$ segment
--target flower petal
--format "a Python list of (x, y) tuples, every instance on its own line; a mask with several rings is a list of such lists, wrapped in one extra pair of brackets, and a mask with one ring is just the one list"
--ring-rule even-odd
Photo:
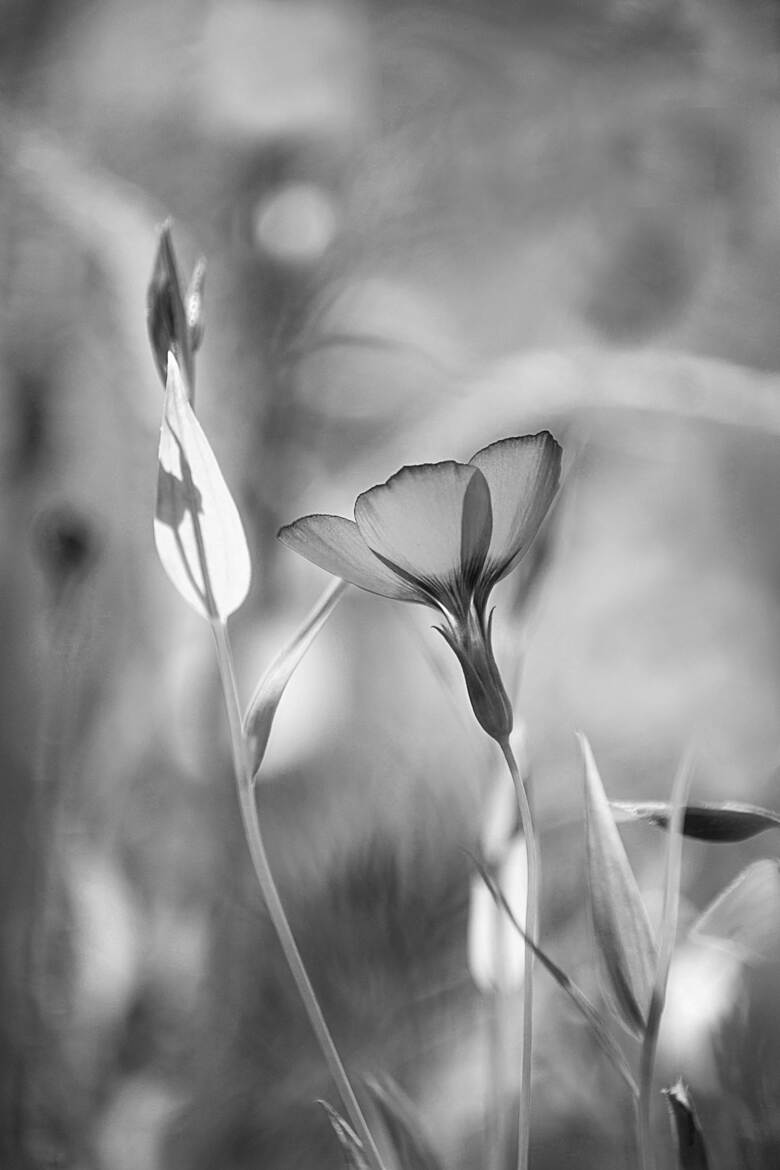
[(548, 431), (537, 434), (501, 440), (477, 452), (470, 461), (471, 465), (478, 467), (487, 481), (491, 494), (493, 527), (486, 569), (490, 586), (510, 571), (525, 552), (539, 529), (557, 491), (560, 473), (561, 447)]
[[(489, 537), (484, 531), (491, 512), (485, 510), (485, 497), (478, 487), (469, 492), (477, 468), (451, 461), (441, 463), (404, 467), (384, 484), (376, 486), (359, 496), (355, 506), (355, 519), (363, 539), (375, 553), (436, 595), (441, 593), (440, 586), (461, 578), (465, 555), (471, 573), (479, 561), (480, 569)], [(469, 497), (468, 513), (466, 509), (467, 493)]]
[(365, 590), (393, 599), (409, 601), (422, 601), (418, 591), (397, 576), (376, 557), (367, 546), (354, 522), (339, 516), (317, 514), (304, 517), (281, 529), (277, 537), (287, 546), (321, 568)]
[(492, 507), (490, 493), (486, 479), (477, 468), (465, 491), (461, 523), (461, 569), (462, 579), (467, 591), (473, 590), (484, 566), (490, 545), (492, 532)]

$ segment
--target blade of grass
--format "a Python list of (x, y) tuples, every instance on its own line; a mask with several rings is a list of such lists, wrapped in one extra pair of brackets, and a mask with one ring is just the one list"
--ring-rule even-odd
[(244, 736), (231, 647), (226, 624), (215, 619), (211, 624), (227, 711), (235, 777), (243, 825), (255, 873), (290, 972), (329, 1070), (371, 1170), (385, 1170), (380, 1154), (356, 1097), (355, 1093), (324, 1017), (288, 921), (269, 862), (260, 827), (247, 740)]
[(652, 1087), (660, 1024), (665, 1002), (669, 970), (677, 931), (683, 840), (682, 830), (687, 800), (693, 773), (693, 757), (690, 749), (683, 759), (674, 781), (670, 805), (669, 830), (662, 916), (658, 942), (658, 958), (640, 1057), (639, 1105), (638, 1110), (638, 1135), (641, 1170), (654, 1170), (651, 1128)]
[(642, 897), (613, 817), (592, 751), (585, 736), (579, 733), (578, 738), (583, 757), (589, 902), (595, 940), (598, 951), (603, 994), (613, 1016), (636, 1037), (641, 1038), (645, 1033), (647, 1005), (651, 996), (656, 960), (656, 949)]

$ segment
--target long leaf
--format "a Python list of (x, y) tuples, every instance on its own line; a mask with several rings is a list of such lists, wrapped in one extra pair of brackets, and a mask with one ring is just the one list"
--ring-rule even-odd
[(193, 410), (175, 357), (169, 352), (167, 379), (159, 446), (158, 490), (154, 529), (157, 551), (166, 572), (185, 600), (200, 614), (210, 620), (224, 620), (241, 605), (247, 594), (251, 579), (251, 562), (241, 519), (213, 452)]
[(645, 907), (616, 826), (590, 746), (584, 735), (578, 735), (584, 761), (587, 861), (591, 914), (603, 979), (605, 997), (616, 1018), (634, 1035), (641, 1036), (644, 1032), (656, 966), (656, 952)]
[(709, 1163), (703, 1134), (697, 1114), (687, 1086), (680, 1080), (672, 1086), (664, 1090), (675, 1134), (680, 1170), (709, 1170)]
[(256, 778), (263, 762), (274, 718), (285, 689), (293, 674), (324, 625), (348, 586), (345, 581), (337, 580), (330, 584), (290, 641), (271, 663), (258, 684), (248, 706), (244, 719), (244, 730), (249, 748), (253, 775)]
[[(701, 802), (686, 805), (682, 831), (685, 836), (713, 843), (730, 843), (743, 841), (772, 828), (780, 827), (780, 814), (752, 805), (739, 802), (723, 802), (717, 803)], [(616, 822), (643, 821), (662, 829), (668, 829), (671, 806), (666, 802), (637, 802), (611, 801), (610, 805)]]
[(724, 949), (744, 962), (753, 963), (774, 960), (780, 950), (780, 861), (776, 859), (762, 859), (751, 864), (736, 877), (711, 903), (694, 924), (690, 931), (691, 941), (710, 944)]
[(651, 1126), (652, 1104), (652, 1089), (659, 1030), (666, 997), (669, 970), (676, 937), (679, 908), (679, 895), (683, 837), (681, 830), (692, 777), (692, 758), (689, 754), (682, 762), (674, 782), (670, 807), (669, 832), (665, 876), (663, 906), (658, 947), (658, 955), (653, 987), (640, 1057), (640, 1099), (638, 1112), (641, 1162), (645, 1169), (653, 1166)]

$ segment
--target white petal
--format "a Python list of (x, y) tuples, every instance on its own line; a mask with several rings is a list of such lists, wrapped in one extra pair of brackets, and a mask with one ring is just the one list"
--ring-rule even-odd
[(371, 551), (363, 539), (355, 523), (343, 517), (321, 514), (304, 517), (281, 529), (277, 536), (280, 541), (313, 563), (338, 577), (370, 592), (393, 599), (412, 601), (420, 600), (419, 593), (383, 564)]
[(482, 530), (490, 521), (490, 500), (485, 508), (479, 494), (471, 497), (473, 505), (464, 516), (467, 492), (475, 475), (475, 469), (470, 466), (450, 461), (402, 468), (384, 484), (376, 486), (359, 496), (355, 506), (355, 519), (363, 539), (372, 550), (416, 580), (445, 582), (460, 577), (464, 561), (483, 560), (488, 542)]
[(479, 468), (489, 484), (493, 514), (493, 528), (488, 560), (494, 571), (494, 580), (508, 572), (528, 548), (546, 515), (557, 491), (560, 474), (561, 448), (549, 432), (545, 431), (538, 434), (505, 439), (488, 446), (475, 454), (469, 462)]

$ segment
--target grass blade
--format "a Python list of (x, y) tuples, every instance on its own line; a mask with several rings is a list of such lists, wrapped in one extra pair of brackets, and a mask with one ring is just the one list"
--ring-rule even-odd
[(644, 1033), (656, 964), (656, 951), (644, 903), (618, 832), (589, 743), (584, 735), (578, 735), (584, 762), (587, 860), (591, 915), (604, 985), (605, 998), (613, 1014), (633, 1035), (640, 1036)]
[(652, 1085), (660, 1024), (666, 997), (669, 969), (677, 932), (683, 837), (681, 832), (687, 799), (693, 775), (692, 756), (688, 753), (681, 764), (674, 782), (672, 793), (662, 916), (659, 939), (657, 964), (640, 1059), (639, 1131), (641, 1163), (645, 1170), (652, 1170), (653, 1162), (651, 1138)]

